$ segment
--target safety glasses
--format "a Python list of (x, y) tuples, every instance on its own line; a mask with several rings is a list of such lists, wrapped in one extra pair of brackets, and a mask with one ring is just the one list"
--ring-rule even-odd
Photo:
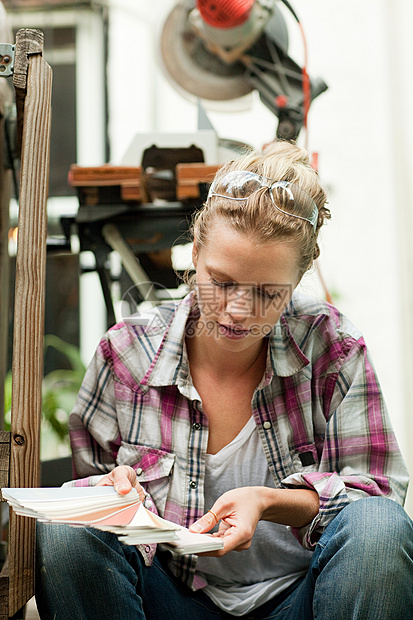
[(311, 224), (315, 233), (318, 219), (318, 210), (316, 205), (312, 198), (302, 189), (298, 185), (285, 181), (276, 181), (247, 170), (236, 170), (227, 173), (222, 177), (215, 180), (210, 187), (207, 199), (214, 197), (219, 197), (238, 201), (242, 201), (247, 199), (255, 192), (262, 188), (268, 188), (272, 202), (275, 208), (286, 215), (305, 220)]

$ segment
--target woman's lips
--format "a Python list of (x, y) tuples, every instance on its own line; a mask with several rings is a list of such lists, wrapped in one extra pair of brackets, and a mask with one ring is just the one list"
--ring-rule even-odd
[(235, 339), (233, 340), (241, 339), (245, 337), (249, 334), (249, 330), (240, 328), (233, 326), (218, 324), (219, 329), (218, 330), (220, 334), (230, 339)]

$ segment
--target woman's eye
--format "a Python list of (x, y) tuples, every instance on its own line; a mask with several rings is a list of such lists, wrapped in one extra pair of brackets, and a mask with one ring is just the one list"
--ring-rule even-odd
[(279, 298), (281, 293), (277, 292), (272, 293), (264, 291), (262, 289), (258, 289), (258, 295), (263, 299), (269, 301), (273, 301)]
[(213, 285), (218, 287), (221, 288), (227, 288), (235, 286), (235, 283), (230, 281), (226, 281), (224, 282), (218, 281), (212, 278), (211, 277), (211, 281)]

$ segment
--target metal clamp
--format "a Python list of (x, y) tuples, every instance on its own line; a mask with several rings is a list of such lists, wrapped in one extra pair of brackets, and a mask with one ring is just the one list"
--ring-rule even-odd
[(0, 77), (9, 77), (13, 75), (15, 58), (15, 45), (10, 44), (6, 44), (0, 43)]

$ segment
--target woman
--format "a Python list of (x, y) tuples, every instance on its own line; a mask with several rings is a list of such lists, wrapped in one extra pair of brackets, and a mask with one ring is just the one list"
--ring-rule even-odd
[(71, 419), (72, 448), (78, 484), (113, 485), (121, 495), (135, 486), (148, 508), (177, 523), (222, 537), (223, 549), (200, 556), (177, 557), (150, 547), (124, 547), (113, 535), (97, 531), (44, 525), (39, 528), (37, 601), (42, 618), (153, 618), (206, 619), (231, 617), (299, 619), (403, 618), (412, 611), (413, 544), (412, 524), (402, 508), (408, 479), (362, 335), (332, 306), (297, 295), (294, 290), (319, 253), (316, 236), (329, 212), (325, 206), (325, 194), (304, 150), (289, 143), (275, 143), (262, 154), (251, 153), (223, 167), (216, 175), (205, 204), (194, 220), (193, 262), (195, 269), (194, 290), (178, 305), (159, 307), (144, 326), (142, 317), (114, 326), (103, 339), (88, 370)]

